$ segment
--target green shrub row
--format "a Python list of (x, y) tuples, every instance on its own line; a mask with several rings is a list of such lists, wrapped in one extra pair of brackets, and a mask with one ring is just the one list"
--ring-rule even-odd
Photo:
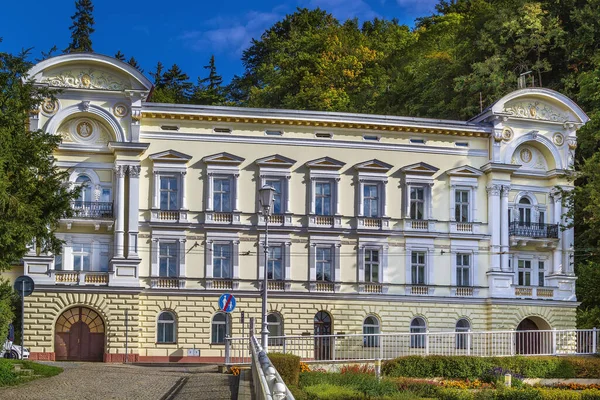
[(555, 389), (525, 388), (518, 389), (508, 388), (507, 389), (493, 390), (472, 391), (455, 389), (439, 389), (435, 398), (442, 400), (600, 400), (600, 391), (596, 390), (570, 391)]
[(300, 379), (300, 387), (304, 389), (310, 387), (326, 384), (342, 387), (350, 388), (360, 393), (367, 398), (372, 398), (395, 395), (398, 391), (396, 384), (389, 380), (378, 381), (374, 375), (364, 374), (357, 374), (351, 373), (341, 374), (314, 372), (306, 372), (301, 374)]
[(273, 365), (280, 375), (283, 380), (287, 386), (297, 386), (299, 381), (300, 367), (300, 357), (293, 355), (289, 354), (277, 353), (269, 353), (268, 356)]
[(383, 375), (394, 377), (409, 377), (426, 378), (441, 377), (455, 379), (481, 379), (491, 370), (500, 367), (513, 373), (522, 375), (527, 378), (598, 378), (600, 374), (600, 358), (594, 357), (487, 357), (489, 358), (461, 356), (406, 356), (385, 362), (382, 368)]

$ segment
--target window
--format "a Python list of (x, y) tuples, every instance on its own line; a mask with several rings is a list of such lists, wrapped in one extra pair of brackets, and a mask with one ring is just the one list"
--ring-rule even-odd
[(328, 246), (329, 247), (316, 247), (316, 281), (323, 281), (332, 282), (332, 247)]
[(424, 219), (424, 187), (416, 187), (412, 186), (414, 187), (410, 187), (410, 219), (420, 220)]
[(267, 269), (268, 279), (277, 280), (283, 280), (284, 275), (283, 272), (283, 253), (281, 244), (274, 246), (269, 246), (268, 259), (268, 265)]
[(379, 206), (379, 184), (365, 184), (363, 192), (363, 210), (364, 216), (369, 217), (380, 217)]
[(458, 147), (469, 147), (469, 143), (467, 142), (455, 142), (455, 146)]
[(455, 220), (458, 222), (469, 222), (469, 198), (470, 192), (467, 190), (455, 190)]
[(460, 253), (456, 255), (456, 286), (471, 286), (470, 272), (470, 254), (464, 254)]
[(160, 312), (157, 323), (157, 343), (175, 343), (175, 319), (174, 315), (170, 312)]
[(425, 140), (423, 139), (410, 139), (410, 143), (413, 144), (425, 144)]
[(89, 177), (85, 175), (81, 175), (77, 177), (75, 183), (82, 188), (79, 197), (77, 198), (76, 205), (81, 206), (79, 207), (83, 207), (86, 205), (83, 203), (88, 203), (92, 201), (92, 189), (91, 185), (92, 183)]
[(269, 346), (283, 346), (283, 339), (272, 339), (272, 337), (279, 337), (283, 336), (283, 332), (281, 318), (277, 313), (268, 314), (267, 319), (269, 335)]
[(92, 248), (92, 244), (87, 243), (87, 244), (78, 243), (74, 243), (72, 248), (73, 260), (73, 269), (76, 271), (91, 271)]
[(532, 221), (531, 216), (531, 201), (527, 198), (525, 197), (520, 199), (519, 204), (518, 210), (519, 212), (519, 222), (522, 224), (527, 225), (531, 224)]
[(314, 135), (318, 138), (325, 138), (330, 139), (334, 136), (333, 135), (332, 133), (322, 132), (318, 132)]
[(328, 181), (317, 181), (315, 184), (315, 215), (332, 215), (332, 182)]
[(177, 250), (178, 244), (174, 242), (159, 242), (159, 277), (178, 277), (178, 254)]
[(225, 344), (225, 338), (227, 335), (229, 330), (228, 323), (228, 316), (224, 313), (218, 313), (213, 316), (211, 327), (211, 344)]
[(363, 326), (363, 334), (365, 335), (363, 338), (363, 345), (366, 347), (379, 347), (379, 338), (377, 335), (380, 333), (379, 322), (377, 318), (372, 316), (368, 316), (364, 321)]
[(283, 214), (282, 199), (282, 188), (283, 186), (282, 179), (266, 179), (265, 184), (274, 188), (275, 190), (274, 195), (274, 199), (273, 208), (271, 211), (272, 214)]
[(232, 133), (232, 129), (230, 128), (218, 127), (216, 127), (213, 129), (214, 133)]
[(265, 133), (268, 136), (281, 136), (283, 135), (283, 131), (277, 130), (266, 130)]
[(176, 177), (162, 176), (160, 178), (160, 210), (176, 210), (179, 208), (178, 205), (179, 192), (178, 191), (178, 181)]
[(420, 317), (416, 317), (411, 321), (410, 328), (410, 334), (411, 332), (410, 341), (410, 348), (425, 348), (427, 327), (424, 319)]
[(178, 131), (179, 129), (179, 127), (174, 125), (162, 125), (161, 128), (162, 130), (173, 131)]
[(545, 212), (541, 211), (540, 210), (538, 217), (538, 221), (540, 225), (543, 225), (545, 222)]
[(379, 254), (379, 250), (373, 249), (365, 249), (364, 254), (365, 282), (380, 283), (379, 274), (379, 269), (380, 263)]
[(531, 260), (518, 260), (518, 286), (531, 286)]
[(231, 178), (214, 178), (213, 189), (213, 203), (215, 212), (232, 212), (231, 199)]
[(464, 318), (457, 321), (455, 329), (456, 335), (456, 349), (467, 349), (469, 346), (469, 339), (470, 325), (469, 321)]
[(232, 263), (231, 257), (232, 259), (231, 244), (213, 244), (213, 278), (230, 279), (232, 278), (232, 273), (231, 269)]
[(412, 285), (425, 285), (425, 260), (426, 252), (411, 252), (411, 269)]
[(539, 261), (538, 264), (538, 286), (543, 287), (545, 286), (545, 265), (544, 261)]
[(379, 141), (380, 139), (380, 137), (376, 135), (363, 135), (363, 139), (366, 141)]

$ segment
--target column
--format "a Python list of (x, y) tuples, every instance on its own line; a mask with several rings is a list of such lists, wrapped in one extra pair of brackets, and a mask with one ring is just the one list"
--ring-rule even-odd
[(234, 206), (233, 211), (235, 211), (235, 212), (239, 211), (239, 198), (238, 194), (239, 192), (239, 186), (238, 188), (239, 182), (239, 173), (237, 173), (233, 175), (233, 181), (234, 201)]
[(285, 178), (285, 213), (290, 213), (291, 207), (290, 187), (291, 175), (287, 175)]
[(180, 209), (187, 210), (186, 186), (186, 171), (181, 171), (180, 187), (181, 189), (181, 204)]
[(212, 211), (213, 209), (213, 196), (214, 178), (214, 174), (212, 173), (208, 173), (208, 182), (207, 195), (206, 193), (207, 198), (206, 205), (207, 205), (206, 210), (208, 211)]
[(153, 185), (152, 208), (155, 209), (159, 209), (160, 207), (160, 202), (159, 198), (160, 194), (160, 179), (159, 172), (154, 170), (153, 175)]
[[(563, 252), (562, 247), (564, 243), (564, 238), (561, 238), (560, 242), (556, 248), (553, 252), (553, 267), (552, 274), (563, 274)], [(562, 214), (562, 200), (560, 192), (555, 192), (551, 194), (553, 201), (553, 223), (557, 224), (561, 224)], [(559, 229), (559, 239), (561, 235), (560, 228)]]
[(311, 182), (311, 186), (310, 201), (310, 214), (314, 215), (316, 210), (315, 198), (316, 194), (316, 180), (315, 176), (310, 178)]
[(427, 214), (425, 219), (433, 219), (433, 189), (434, 183), (430, 182), (427, 187), (427, 195), (426, 193), (427, 198), (424, 200), (427, 202), (426, 206)]
[(128, 246), (129, 244), (127, 258), (138, 258), (138, 243), (139, 221), (139, 175), (142, 168), (138, 165), (132, 165), (128, 167), (129, 191), (128, 222)]
[(117, 258), (123, 258), (124, 252), (124, 237), (125, 191), (125, 182), (126, 166), (122, 165), (116, 165), (114, 168), (117, 180), (117, 194), (116, 198), (117, 202), (115, 230), (115, 247), (114, 256)]
[(341, 178), (337, 177), (336, 179), (335, 177), (335, 202), (336, 206), (335, 211), (335, 215), (340, 215), (340, 182)]
[[(572, 251), (571, 247), (574, 241), (573, 228), (562, 230), (561, 245), (562, 243), (563, 270), (565, 274), (569, 275), (573, 275), (573, 272), (571, 262), (571, 257)], [(562, 208), (563, 223), (566, 225), (569, 222), (566, 217), (567, 215), (568, 209), (563, 203)]]
[(382, 199), (382, 204), (383, 208), (382, 213), (382, 217), (387, 217), (388, 215), (388, 207), (386, 195), (387, 195), (387, 185), (388, 181), (386, 180), (384, 181), (383, 181), (381, 186), (382, 194), (381, 193)]
[[(359, 183), (359, 191), (358, 195), (359, 207), (359, 216), (364, 216), (364, 180), (360, 178)], [(336, 209), (336, 214), (337, 212), (337, 207)], [(337, 201), (337, 196), (336, 199)]]
[(508, 198), (510, 191), (510, 186), (504, 185), (502, 188), (500, 209), (501, 231), (500, 243), (501, 261), (501, 270), (504, 272), (509, 272), (509, 225), (510, 221), (508, 221)]
[(499, 185), (493, 184), (487, 187), (488, 197), (488, 220), (489, 232), (491, 235), (491, 269), (495, 271), (500, 270), (500, 223), (498, 211), (500, 207), (500, 192), (501, 186)]

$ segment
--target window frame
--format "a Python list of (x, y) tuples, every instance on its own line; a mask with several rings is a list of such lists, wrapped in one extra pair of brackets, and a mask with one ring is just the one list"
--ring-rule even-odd
[[(416, 220), (427, 220), (426, 211), (426, 190), (425, 185), (410, 184), (409, 189), (409, 219)], [(413, 213), (413, 203), (417, 208), (420, 204), (422, 209), (421, 212), (423, 218), (417, 218), (416, 211), (414, 216)], [(422, 190), (423, 199), (412, 199), (413, 191)]]
[[(335, 291), (339, 291), (340, 287), (341, 269), (340, 261), (341, 255), (340, 253), (341, 243), (340, 239), (334, 239), (328, 236), (320, 236), (314, 235), (309, 240), (309, 291), (316, 291), (316, 284), (322, 282), (327, 282), (332, 283)], [(330, 248), (332, 257), (331, 262), (331, 280), (327, 281), (317, 280), (317, 248)]]
[[(383, 197), (384, 185), (380, 182), (372, 181), (368, 181), (363, 183), (362, 188), (361, 198), (362, 206), (362, 216), (369, 218), (381, 218), (383, 215)], [(377, 192), (376, 197), (367, 197), (365, 192), (368, 187), (375, 187)], [(371, 212), (367, 212), (367, 199), (371, 202), (368, 208), (371, 209), (373, 202), (375, 206), (376, 210), (373, 216), (372, 209)]]
[[(416, 286), (423, 286), (428, 284), (427, 264), (427, 252), (422, 250), (412, 250), (410, 253), (410, 267), (411, 285)], [(419, 282), (419, 268), (423, 269), (422, 270), (422, 282)], [(418, 261), (421, 254), (423, 258), (423, 262)], [(414, 259), (415, 254), (418, 259), (415, 263)], [(417, 275), (415, 278), (415, 268), (416, 268)]]
[[(532, 266), (533, 259), (527, 259), (519, 258), (517, 261), (517, 280), (518, 286), (532, 286), (532, 277), (534, 276), (534, 272)], [(524, 266), (528, 263), (529, 265), (528, 267)], [(529, 280), (528, 285), (526, 277)], [(523, 266), (520, 264), (523, 263)]]
[[(235, 183), (232, 175), (223, 175), (219, 174), (212, 177), (213, 182), (212, 185), (212, 191), (211, 195), (212, 199), (212, 211), (216, 213), (229, 213), (233, 212), (234, 208), (233, 204), (234, 202), (233, 195), (234, 191), (233, 187)], [(229, 188), (228, 192), (223, 190), (217, 191), (216, 186), (217, 181), (224, 181), (228, 182)], [(220, 209), (217, 209), (216, 203), (216, 197), (217, 193), (221, 194)], [(224, 210), (223, 203), (223, 197), (226, 192), (228, 197), (227, 206)]]
[[(334, 184), (333, 179), (329, 178), (315, 180), (314, 185), (314, 191), (313, 195), (314, 201), (314, 215), (323, 216), (333, 216), (334, 214), (333, 193), (334, 195)], [(325, 184), (329, 185), (329, 196), (327, 197), (318, 194), (318, 186), (321, 184)], [(321, 201), (321, 213), (317, 210), (318, 206), (318, 199), (324, 199), (326, 198), (328, 199), (329, 207), (329, 213), (323, 213), (324, 205), (323, 201)]]
[[(228, 280), (233, 279), (233, 244), (230, 242), (214, 242), (212, 248), (213, 253), (212, 258), (213, 278), (221, 280)], [(223, 276), (223, 260), (228, 260), (229, 264), (227, 268), (228, 270), (226, 275), (230, 276)], [(216, 261), (220, 260), (220, 276), (217, 276), (215, 272), (216, 270)], [(227, 248), (228, 257), (223, 256), (223, 248)], [(217, 247), (221, 250), (220, 255), (217, 255), (218, 252), (215, 248)]]
[[(235, 291), (239, 286), (239, 247), (240, 241), (237, 233), (215, 232), (208, 232), (205, 241), (205, 277), (207, 288), (212, 288), (213, 280), (222, 280), (225, 278), (219, 278), (214, 276), (213, 251), (213, 246), (221, 244), (230, 245), (231, 247), (231, 277), (226, 280), (232, 280), (232, 287)], [(265, 258), (261, 253), (261, 259)]]
[(160, 278), (160, 251), (161, 243), (175, 243), (177, 256), (176, 257), (177, 275), (171, 278), (186, 278), (186, 256), (185, 245), (186, 241), (185, 234), (168, 235), (152, 232), (151, 259), (151, 277), (156, 278)]
[[(159, 174), (158, 180), (159, 184), (159, 210), (164, 211), (176, 211), (181, 209), (181, 192), (181, 186), (180, 177), (174, 174), (164, 173)], [(169, 188), (163, 190), (163, 179), (167, 179), (170, 181), (174, 181), (177, 189), (171, 189), (169, 184)], [(163, 208), (163, 193), (167, 193), (167, 204), (166, 208)], [(174, 208), (171, 208), (171, 197), (175, 197), (175, 203)]]
[[(471, 211), (471, 190), (463, 187), (454, 189), (454, 196), (455, 200), (454, 205), (454, 221), (461, 223), (468, 223), (472, 222)], [(458, 194), (466, 194), (466, 202), (461, 198), (458, 202), (457, 200)], [(465, 212), (466, 214), (466, 219), (465, 216)]]
[[(157, 317), (156, 328), (156, 344), (177, 344), (177, 318), (174, 312), (168, 310), (164, 310), (159, 313)], [(164, 335), (164, 331), (166, 328), (166, 326), (170, 326), (172, 330), (171, 334), (172, 334), (173, 341), (167, 341), (163, 339), (162, 341), (160, 335), (161, 329), (161, 325), (163, 325), (163, 337)], [(161, 321), (161, 316), (165, 314), (169, 315), (174, 319), (167, 321)]]
[[(455, 348), (458, 350), (467, 350), (472, 347), (472, 341), (468, 339), (470, 338), (471, 327), (471, 323), (468, 319), (464, 318), (460, 318), (455, 325)], [(465, 324), (466, 322), (466, 326), (459, 326), (459, 324), (464, 321)]]
[[(272, 312), (267, 314), (267, 326), (269, 333), (269, 346), (283, 346), (284, 339), (279, 338), (274, 340), (272, 337), (280, 337), (284, 336), (283, 320), (282, 315), (276, 312)], [(276, 326), (277, 328), (278, 334), (274, 334), (270, 328)], [(269, 317), (274, 317), (278, 321), (274, 322), (269, 321)]]
[[(455, 283), (457, 287), (473, 287), (472, 276), (472, 264), (473, 254), (466, 252), (457, 252), (455, 259), (456, 265), (455, 267), (456, 279)], [(466, 276), (469, 281), (465, 285), (463, 281), (465, 277), (464, 272), (460, 270), (466, 270)], [(465, 256), (467, 259), (467, 265), (464, 264)]]
[[(216, 312), (211, 319), (211, 328), (210, 345), (225, 345), (225, 339), (230, 335), (231, 327), (231, 321), (230, 317), (227, 313), (221, 312)], [(224, 322), (220, 321), (215, 322), (215, 318), (219, 315), (224, 315)], [(215, 326), (221, 326), (224, 325), (224, 332), (215, 331)], [(222, 340), (220, 340), (220, 333), (222, 333)]]
[[(367, 315), (363, 321), (362, 327), (363, 329), (363, 335), (379, 335), (381, 332), (381, 324), (379, 318), (373, 315)], [(376, 348), (380, 347), (380, 343), (379, 336), (363, 336), (363, 347)], [(373, 324), (367, 324), (367, 320), (371, 319), (376, 322)], [(373, 332), (368, 332), (369, 328), (373, 330)]]
[[(316, 276), (315, 280), (318, 282), (334, 282), (334, 251), (333, 246), (329, 245), (317, 245), (315, 251), (315, 257)], [(326, 250), (329, 252), (329, 258), (327, 259), (323, 258), (321, 261), (319, 258), (319, 252)], [(325, 275), (326, 276), (324, 269), (324, 264), (328, 264), (329, 274), (330, 275), (329, 279), (324, 279)], [(319, 278), (319, 264), (321, 264), (322, 273), (323, 279), (320, 279)]]
[[(163, 278), (175, 278), (179, 276), (179, 252), (178, 245), (177, 241), (173, 240), (163, 240), (158, 243), (159, 248), (158, 253), (159, 260), (158, 261), (158, 277)], [(167, 260), (166, 271), (165, 275), (162, 274), (163, 265), (162, 264), (163, 259)], [(172, 259), (174, 262), (174, 275), (171, 275), (170, 261), (168, 261)], [(171, 247), (174, 251), (174, 255), (167, 251), (168, 254), (163, 254), (163, 248), (168, 251)]]
[[(382, 271), (381, 262), (381, 249), (378, 247), (366, 247), (363, 252), (364, 272), (364, 283), (381, 283), (381, 269)], [(374, 266), (377, 271), (377, 279), (373, 281), (373, 274)], [(377, 261), (373, 261), (373, 257), (372, 257), (375, 251), (377, 254)], [(371, 256), (369, 260), (367, 260), (367, 255)]]
[[(410, 333), (410, 349), (422, 349), (426, 348), (427, 343), (427, 321), (422, 316), (416, 316), (411, 320), (409, 329)], [(422, 321), (423, 325), (419, 324), (414, 324), (418, 321)]]
[(78, 271), (85, 272), (101, 272), (105, 273), (109, 271), (110, 261), (113, 255), (113, 238), (107, 235), (83, 234), (66, 234), (58, 233), (57, 237), (65, 242), (62, 248), (61, 256), (55, 255), (54, 264), (55, 270), (66, 271), (75, 271), (74, 258), (77, 254), (82, 252), (73, 251), (75, 245), (85, 245), (90, 247), (90, 266), (88, 270), (82, 269)]

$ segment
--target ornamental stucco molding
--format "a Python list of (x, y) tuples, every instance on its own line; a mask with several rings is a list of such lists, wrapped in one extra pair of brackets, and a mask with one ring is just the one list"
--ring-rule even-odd
[(40, 81), (54, 87), (89, 89), (106, 90), (121, 91), (131, 89), (131, 85), (106, 72), (92, 69), (80, 69), (69, 71), (63, 71), (56, 75), (45, 77)]
[(569, 119), (569, 115), (558, 111), (546, 102), (538, 101), (524, 101), (505, 106), (503, 112), (512, 116), (522, 118), (547, 121), (566, 123)]

